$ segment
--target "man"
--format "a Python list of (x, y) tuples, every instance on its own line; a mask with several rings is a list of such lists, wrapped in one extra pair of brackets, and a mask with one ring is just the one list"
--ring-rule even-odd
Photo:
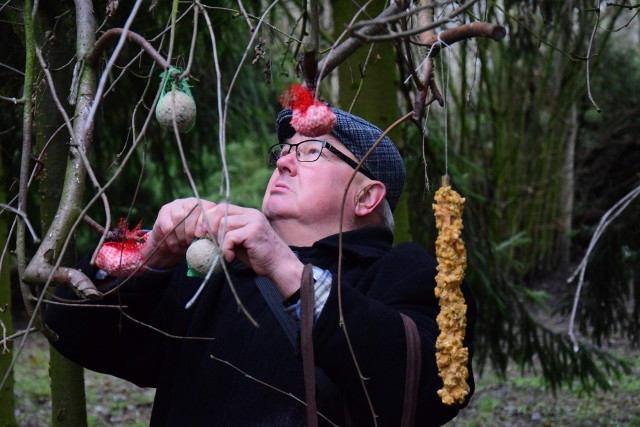
[[(122, 312), (112, 308), (96, 309), (50, 306), (46, 323), (61, 336), (53, 345), (62, 353), (86, 367), (125, 378), (141, 386), (157, 387), (151, 423), (155, 426), (299, 426), (305, 424), (305, 382), (298, 329), (292, 336), (278, 310), (283, 309), (296, 326), (301, 314), (299, 294), (305, 263), (313, 266), (314, 289), (313, 342), (317, 411), (320, 425), (401, 426), (406, 395), (408, 349), (403, 316), (413, 319), (419, 333), (421, 367), (414, 410), (410, 410), (417, 426), (440, 425), (452, 418), (463, 405), (445, 406), (436, 393), (442, 387), (435, 361), (438, 303), (434, 295), (436, 261), (412, 243), (392, 247), (392, 211), (400, 198), (405, 178), (404, 164), (395, 146), (386, 136), (356, 175), (343, 197), (358, 162), (382, 134), (380, 129), (354, 115), (332, 108), (337, 120), (332, 133), (311, 139), (291, 128), (291, 110), (281, 111), (275, 122), (280, 142), (269, 149), (270, 163), (276, 165), (264, 196), (262, 211), (183, 198), (164, 206), (146, 240), (147, 273), (124, 284), (116, 295), (105, 299), (106, 304), (123, 305)], [(207, 233), (218, 242), (229, 274), (214, 274), (193, 306), (185, 309), (203, 280), (188, 276), (184, 256), (189, 243)], [(468, 322), (465, 345), (471, 349), (476, 306), (468, 286), (464, 285)], [(104, 290), (123, 281), (108, 277), (94, 282)], [(265, 293), (265, 277), (275, 289), (277, 304)], [(85, 265), (83, 271), (95, 278), (95, 268)], [(473, 394), (473, 376), (469, 362), (469, 383)]]

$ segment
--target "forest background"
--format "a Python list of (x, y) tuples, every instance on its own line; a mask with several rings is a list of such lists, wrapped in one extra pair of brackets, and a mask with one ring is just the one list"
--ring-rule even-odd
[[(454, 188), (466, 199), (463, 236), (468, 254), (467, 280), (471, 283), (480, 307), (474, 363), (480, 373), (486, 367), (504, 377), (512, 365), (537, 370), (549, 391), (575, 386), (588, 393), (613, 387), (630, 372), (636, 362), (611, 351), (611, 343), (619, 339), (636, 348), (640, 340), (639, 210), (640, 114), (640, 29), (637, 4), (576, 1), (428, 2), (413, 4), (373, 2), (366, 7), (344, 0), (329, 2), (147, 2), (89, 1), (27, 2), (6, 0), (0, 4), (0, 247), (0, 317), (4, 350), (0, 356), (0, 419), (7, 425), (16, 425), (13, 366), (26, 362), (20, 349), (33, 334), (48, 333), (38, 317), (49, 287), (61, 285), (78, 255), (96, 244), (103, 235), (81, 220), (87, 216), (109, 229), (121, 218), (150, 227), (161, 204), (197, 193), (203, 198), (259, 207), (270, 169), (266, 165), (266, 150), (275, 140), (273, 122), (285, 85), (310, 79), (310, 66), (302, 67), (301, 57), (318, 59), (319, 97), (379, 124), (384, 130), (412, 110), (415, 115), (389, 130), (404, 156), (408, 172), (407, 187), (396, 213), (396, 242), (412, 240), (433, 251), (435, 231), (431, 204), (442, 175), (448, 175)], [(168, 63), (185, 71), (197, 109), (196, 125), (187, 134), (160, 127), (153, 114)], [(51, 351), (52, 425), (86, 425), (83, 371)], [(503, 33), (480, 32), (455, 39), (447, 38), (454, 30), (485, 22)], [(351, 41), (358, 46), (332, 65), (332, 55)], [(126, 40), (116, 28), (128, 28), (147, 44)], [(328, 64), (336, 69), (324, 75), (321, 67)], [(29, 322), (13, 322), (23, 314)]]

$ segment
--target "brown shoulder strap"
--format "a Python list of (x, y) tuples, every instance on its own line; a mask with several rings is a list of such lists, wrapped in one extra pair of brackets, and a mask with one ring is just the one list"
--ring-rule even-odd
[[(318, 427), (315, 385), (315, 367), (312, 336), (314, 313), (314, 284), (311, 264), (305, 264), (301, 281), (300, 298), (301, 304), (300, 323), (301, 345), (305, 391), (307, 422), (307, 427)], [(410, 427), (414, 425), (418, 394), (419, 381), (421, 372), (421, 356), (420, 337), (415, 322), (409, 317), (401, 313), (406, 336), (407, 356), (405, 388), (405, 396), (402, 415), (401, 427)], [(347, 406), (345, 405), (346, 422), (350, 425), (352, 424)]]
[(304, 266), (301, 282), (300, 297), (301, 306), (300, 319), (301, 347), (305, 388), (306, 407), (307, 419), (307, 427), (317, 427), (318, 423), (316, 403), (315, 380), (315, 367), (312, 334), (314, 315), (314, 283), (311, 263)]
[(421, 371), (421, 356), (420, 337), (415, 322), (409, 317), (401, 313), (401, 317), (404, 325), (406, 338), (407, 352), (406, 378), (405, 383), (405, 395), (401, 427), (408, 427), (413, 426), (415, 422), (415, 414), (417, 403), (419, 382)]

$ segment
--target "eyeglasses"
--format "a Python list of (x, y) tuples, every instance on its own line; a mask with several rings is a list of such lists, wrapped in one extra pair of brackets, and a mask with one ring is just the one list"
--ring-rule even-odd
[[(275, 144), (269, 148), (268, 157), (268, 165), (275, 166), (280, 158), (291, 153), (291, 150), (295, 148), (296, 158), (299, 162), (316, 162), (320, 157), (324, 148), (325, 148), (335, 155), (354, 169), (358, 169), (358, 163), (347, 156), (336, 148), (325, 141), (320, 140), (308, 139), (295, 144), (283, 143)], [(378, 180), (366, 167), (362, 166), (358, 170), (372, 180)]]

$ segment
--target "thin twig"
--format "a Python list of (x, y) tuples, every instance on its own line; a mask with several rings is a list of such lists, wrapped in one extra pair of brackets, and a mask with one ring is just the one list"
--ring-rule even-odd
[(356, 31), (360, 29), (374, 25), (380, 26), (398, 21), (406, 21), (406, 18), (409, 18), (418, 13), (426, 9), (431, 9), (437, 6), (445, 6), (454, 2), (455, 1), (450, 0), (448, 1), (434, 1), (419, 5), (410, 7), (410, 9), (403, 12), (383, 16), (381, 15), (372, 20), (362, 21), (358, 22), (357, 24), (349, 25), (349, 31)]
[(179, 80), (186, 78), (190, 73), (193, 61), (197, 37), (197, 33), (199, 28), (198, 25), (198, 20), (199, 12), (198, 8), (193, 7), (193, 11), (194, 9), (193, 27), (191, 43), (188, 59), (187, 65), (184, 70), (182, 74), (178, 77), (178, 81)]
[[(230, 82), (228, 90), (224, 98), (224, 109), (221, 103), (222, 96), (221, 77), (217, 52), (217, 44), (213, 27), (208, 14), (200, 2), (196, 0), (196, 4), (200, 7), (206, 20), (212, 43), (213, 54), (216, 71), (217, 92), (219, 119), (219, 141), (223, 170), (223, 176), (225, 188), (225, 198), (228, 203), (231, 197), (230, 190), (230, 182), (226, 160), (226, 124), (229, 101), (230, 96), (243, 65), (247, 58), (251, 47), (259, 33), (259, 29), (265, 18), (269, 12), (278, 2), (277, 0), (270, 4), (260, 18), (254, 30), (236, 70), (236, 71)], [(239, 308), (252, 323), (257, 326), (257, 323), (246, 309), (239, 297), (230, 277), (225, 265), (222, 263), (223, 269), (233, 295)], [(201, 287), (206, 283), (206, 277)], [(190, 301), (189, 306), (194, 303)], [(211, 231), (209, 227), (207, 223), (207, 228)], [(198, 291), (195, 296), (199, 295)], [(225, 218), (227, 214), (225, 210)]]
[(66, 299), (53, 294), (52, 297), (54, 299), (43, 299), (43, 303), (49, 305), (53, 305), (66, 307), (81, 308), (86, 308), (95, 309), (99, 308), (112, 309), (125, 309), (129, 308), (128, 306), (119, 304), (117, 305), (103, 304), (99, 303), (97, 304), (89, 303), (85, 300), (76, 300)]
[[(33, 118), (32, 114), (33, 104), (33, 87), (36, 65), (35, 53), (36, 45), (34, 24), (31, 14), (31, 2), (25, 2), (23, 10), (25, 56), (25, 69), (23, 90), (24, 106), (22, 114), (22, 142), (20, 162), (20, 169), (17, 210), (23, 212), (27, 212), (28, 196), (28, 184), (30, 157), (32, 146), (32, 140)], [(29, 303), (26, 298), (30, 291), (22, 280), (27, 266), (25, 234), (25, 222), (18, 222), (16, 230), (16, 247), (18, 275), (20, 279), (20, 287), (27, 312), (31, 315), (35, 311)], [(6, 374), (0, 384), (0, 390), (6, 379)]]
[(627, 4), (621, 4), (609, 2), (607, 2), (606, 5), (608, 7), (615, 7), (624, 8), (630, 10), (632, 10), (636, 8), (640, 8), (640, 4), (633, 5)]
[(246, 11), (243, 4), (241, 0), (237, 0), (238, 6), (240, 10), (240, 12), (245, 19), (249, 28), (249, 29), (252, 34), (255, 30), (255, 28), (251, 23), (250, 17)]
[(362, 384), (364, 394), (373, 416), (373, 422), (377, 427), (377, 417), (365, 383), (366, 379), (363, 374), (358, 363), (348, 331), (343, 312), (342, 291), (342, 272), (343, 250), (343, 233), (344, 215), (347, 193), (356, 175), (367, 159), (385, 137), (401, 123), (412, 117), (413, 112), (409, 112), (403, 116), (386, 129), (367, 152), (359, 162), (346, 186), (341, 203), (340, 218), (339, 222), (338, 271), (337, 285), (338, 297), (339, 320), (340, 324), (344, 331), (346, 340), (357, 372)]
[(41, 242), (30, 222), (25, 212), (23, 212), (9, 205), (0, 202), (0, 208), (8, 210), (14, 213), (20, 217), (28, 228), (31, 235), (34, 243), (37, 244)]
[(572, 275), (567, 279), (567, 283), (572, 282), (578, 273), (580, 274), (569, 322), (568, 330), (568, 334), (574, 346), (574, 351), (578, 352), (579, 346), (574, 330), (575, 321), (580, 295), (584, 282), (584, 277), (588, 263), (588, 259), (595, 247), (599, 239), (611, 222), (622, 213), (633, 200), (640, 195), (640, 186), (634, 189), (621, 199), (603, 215), (594, 233), (583, 258), (579, 265)]
[(14, 97), (10, 97), (0, 96), (0, 100), (10, 102), (14, 104), (14, 105), (21, 104), (25, 102), (24, 97), (18, 99)]
[(374, 52), (376, 45), (372, 43), (369, 47), (367, 54), (364, 60), (361, 65), (360, 70), (360, 77), (357, 89), (354, 94), (348, 111), (351, 112), (353, 109), (359, 97), (364, 86), (365, 77), (367, 68), (370, 62)]
[(121, 33), (119, 41), (107, 63), (101, 77), (87, 118), (84, 124), (83, 132), (87, 134), (93, 125), (93, 121), (99, 105), (101, 101), (102, 94), (106, 85), (109, 74), (119, 54), (122, 49), (127, 38), (127, 34), (136, 16), (138, 10), (143, 0), (136, 0), (136, 1), (126, 21)]
[(98, 59), (106, 47), (107, 43), (114, 37), (119, 36), (121, 41), (124, 38), (137, 44), (160, 66), (165, 69), (168, 67), (168, 61), (142, 36), (132, 31), (127, 31), (122, 28), (113, 28), (108, 30), (97, 40), (93, 49), (86, 59), (88, 65), (95, 66)]
[[(318, 99), (319, 82), (344, 60), (344, 56), (348, 51), (348, 56), (362, 45), (357, 39), (346, 40), (344, 43), (340, 43), (342, 39), (347, 37), (348, 30), (344, 30), (338, 37), (331, 47), (325, 58), (318, 63), (317, 67), (320, 71), (317, 75), (315, 83), (316, 91), (314, 97)], [(372, 0), (369, 0), (355, 13), (347, 28), (354, 23), (360, 14), (364, 13), (366, 7), (370, 5)]]
[[(282, 390), (270, 384), (256, 378), (252, 376), (230, 362), (216, 357), (214, 355), (210, 355), (211, 359), (227, 365), (243, 375), (247, 378), (269, 388), (286, 396), (290, 397), (306, 407), (307, 403), (302, 400), (294, 395), (293, 393)], [(333, 426), (338, 427), (338, 425), (334, 423), (324, 415), (321, 412), (317, 412), (318, 415), (329, 423)]]
[(122, 310), (120, 312), (124, 317), (137, 324), (152, 330), (165, 336), (169, 338), (181, 340), (186, 340), (209, 341), (213, 341), (216, 339), (213, 337), (185, 336), (179, 336), (168, 333), (160, 329), (141, 321), (134, 318)]
[[(325, 57), (319, 64), (318, 68), (321, 70), (318, 76), (319, 81), (323, 79), (355, 51), (365, 44), (365, 41), (356, 37), (350, 37), (338, 45), (332, 47), (330, 54)], [(390, 6), (381, 13), (376, 19), (383, 19), (400, 11), (400, 3), (393, 1)], [(369, 35), (378, 33), (384, 29), (379, 25), (372, 25), (362, 29), (361, 34)]]
[(515, 22), (524, 29), (533, 37), (539, 42), (543, 44), (553, 50), (563, 55), (572, 61), (576, 61), (585, 60), (586, 58), (581, 57), (572, 53), (568, 53), (562, 50), (557, 47), (552, 43), (547, 41), (537, 34), (522, 21), (512, 15), (504, 8), (500, 4), (495, 4), (495, 7), (503, 13), (507, 17)]
[[(403, 38), (422, 33), (429, 30), (442, 26), (453, 21), (455, 17), (469, 8), (479, 0), (470, 0), (452, 12), (445, 18), (431, 23), (427, 25), (412, 29), (404, 32), (396, 33), (390, 33), (383, 35), (378, 35), (361, 33), (356, 30), (352, 32), (353, 36), (362, 39), (367, 42), (384, 41), (388, 41)], [(367, 25), (380, 25), (376, 20), (367, 22)], [(418, 9), (422, 9), (432, 7), (432, 6), (427, 5)]]
[[(81, 216), (84, 216), (95, 202), (101, 196), (101, 191), (105, 191), (120, 175), (125, 166), (134, 154), (137, 147), (142, 139), (145, 135), (150, 122), (154, 115), (154, 111), (160, 97), (162, 90), (162, 84), (157, 91), (154, 99), (143, 124), (139, 135), (135, 136), (131, 148), (122, 160), (120, 165), (100, 191), (89, 201), (81, 213)], [(107, 220), (101, 237), (92, 256), (90, 263), (94, 264), (100, 248), (106, 239), (110, 226), (110, 212), (105, 212)], [(147, 84), (143, 93), (134, 110), (137, 110), (138, 106), (143, 103), (144, 97), (151, 83), (150, 79), (147, 79)], [(135, 113), (132, 117), (132, 130), (135, 135), (136, 129), (134, 117)], [(161, 36), (164, 37), (167, 31), (165, 28), (154, 40)], [(156, 65), (154, 61), (152, 65), (149, 76), (151, 76)], [(163, 39), (160, 44), (162, 44)]]
[(7, 345), (8, 343), (13, 341), (20, 337), (27, 335), (31, 333), (37, 332), (37, 329), (34, 327), (26, 330), (22, 330), (18, 331), (11, 335), (7, 336), (4, 328), (4, 324), (2, 324), (3, 328), (3, 338), (1, 342), (3, 349), (3, 354), (8, 350)]
[[(287, 33), (283, 31), (276, 26), (267, 22), (263, 22), (263, 25), (267, 26), (271, 30), (285, 37), (290, 40), (298, 43), (302, 43), (302, 40), (298, 39)], [(228, 12), (234, 15), (232, 19), (236, 17), (234, 16), (243, 13), (234, 9), (223, 7), (207, 5), (201, 5), (203, 9), (213, 9)], [(260, 17), (249, 14), (244, 15), (251, 19), (256, 20), (260, 20)], [(254, 32), (256, 28), (249, 24), (250, 32)]]
[(600, 19), (600, 15), (599, 8), (597, 8), (596, 13), (596, 21), (593, 27), (589, 41), (587, 53), (586, 68), (587, 90), (589, 99), (596, 109), (599, 114), (602, 111), (595, 101), (592, 95), (591, 89), (590, 74), (591, 53), (593, 46), (596, 31), (599, 25)]
[[(217, 50), (217, 44), (212, 24), (207, 12), (199, 1), (196, 0), (196, 4), (200, 9), (204, 16), (211, 39), (214, 62), (216, 70), (216, 87), (217, 93), (219, 120), (219, 144), (221, 151), (221, 156), (223, 167), (223, 178), (226, 185), (226, 201), (230, 201), (230, 181), (226, 162), (225, 143), (225, 135), (226, 109), (223, 114), (221, 97), (222, 99), (222, 94), (221, 75)], [(248, 311), (242, 302), (232, 281), (225, 264), (222, 262), (222, 268), (233, 296), (239, 309), (254, 326), (258, 326), (258, 323)], [(211, 276), (213, 270), (211, 268), (191, 300), (187, 304), (186, 308), (190, 308), (193, 305)], [(204, 211), (197, 189), (191, 178), (190, 179), (191, 185), (200, 207)], [(211, 228), (205, 215), (205, 224), (210, 234)], [(177, 136), (179, 149), (181, 153), (181, 158), (184, 158), (179, 140), (179, 136)], [(255, 31), (253, 40), (258, 33), (258, 26)], [(233, 86), (233, 80), (228, 91), (230, 92)], [(174, 125), (174, 131), (177, 135), (177, 130)], [(225, 209), (225, 218), (228, 212)], [(182, 161), (186, 164), (186, 159)], [(228, 99), (228, 95), (224, 99)]]
[[(80, 141), (66, 112), (59, 99), (50, 71), (47, 69), (46, 64), (39, 49), (35, 49), (43, 71), (48, 82), (52, 98), (58, 110), (62, 116), (70, 134), (72, 140), (76, 146), (75, 152), (78, 154), (85, 169), (86, 174), (89, 176), (93, 184), (98, 191), (96, 196), (102, 200), (104, 206), (106, 219), (105, 234), (111, 221), (110, 210), (110, 205), (107, 197), (95, 174), (87, 157), (85, 147), (79, 147)], [(74, 233), (69, 233), (61, 250), (61, 254), (65, 253), (68, 245)], [(84, 211), (76, 220), (72, 229), (75, 229), (84, 216)], [(62, 258), (60, 255), (59, 260)]]

